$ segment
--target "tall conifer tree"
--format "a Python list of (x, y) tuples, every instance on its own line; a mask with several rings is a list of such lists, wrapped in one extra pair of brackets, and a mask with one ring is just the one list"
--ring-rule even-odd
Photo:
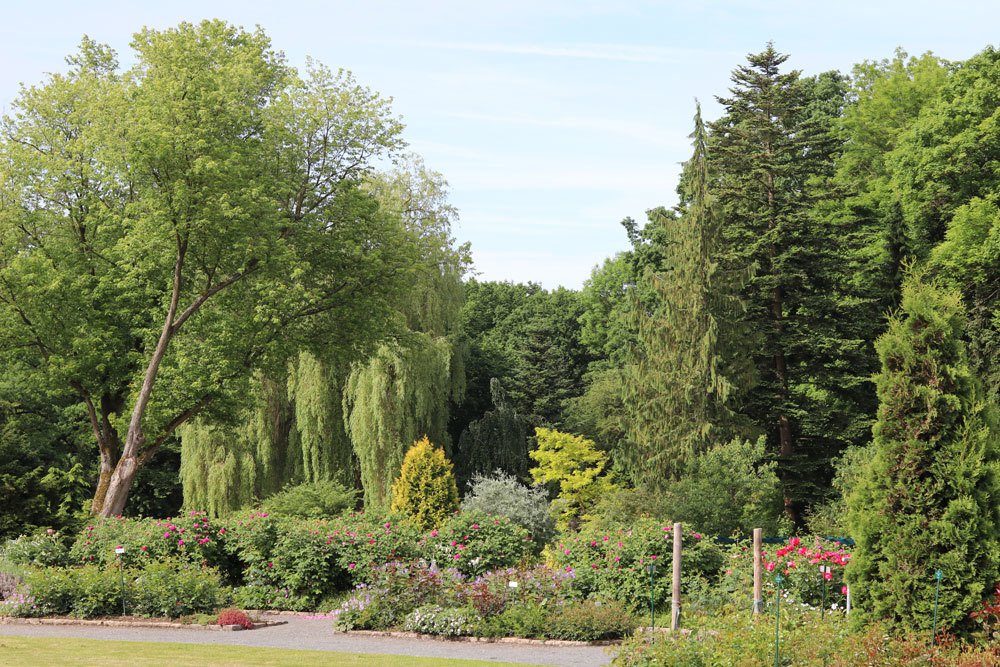
[(855, 595), (857, 622), (880, 620), (897, 630), (930, 629), (935, 597), (935, 569), (943, 571), (939, 612), (945, 629), (963, 622), (996, 581), (1000, 562), (1000, 505), (1000, 463), (998, 435), (991, 425), (962, 341), (965, 318), (959, 294), (942, 290), (917, 278), (904, 287), (901, 310), (876, 345), (883, 368), (877, 379), (879, 405), (871, 460), (849, 500), (849, 525), (858, 547), (847, 573)]
[(700, 452), (715, 442), (725, 441), (735, 421), (729, 405), (736, 388), (731, 375), (735, 368), (727, 364), (720, 351), (738, 302), (713, 256), (719, 229), (717, 211), (710, 192), (706, 132), (698, 106), (693, 134), (694, 154), (686, 167), (682, 194), (688, 206), (680, 217), (668, 217), (661, 211), (652, 212), (666, 228), (665, 271), (649, 267), (640, 278), (638, 293), (642, 295), (634, 311), (638, 336), (625, 371), (623, 397), (627, 413), (627, 435), (618, 459), (629, 471), (634, 481), (652, 488), (660, 488)]
[(721, 234), (720, 261), (729, 271), (751, 270), (753, 275), (743, 287), (749, 343), (745, 352), (756, 365), (758, 383), (743, 409), (755, 425), (766, 432), (771, 446), (779, 455), (779, 473), (784, 484), (786, 512), (797, 520), (803, 507), (823, 493), (823, 472), (838, 452), (863, 434), (870, 422), (853, 420), (865, 387), (865, 376), (852, 373), (856, 358), (867, 353), (864, 339), (842, 315), (843, 269), (827, 224), (813, 213), (821, 192), (815, 182), (831, 175), (839, 146), (831, 128), (843, 98), (843, 81), (832, 74), (803, 81), (797, 71), (780, 71), (789, 56), (778, 53), (770, 43), (763, 52), (748, 56), (748, 63), (733, 70), (731, 96), (719, 99), (726, 113), (712, 125), (711, 162), (724, 222)]

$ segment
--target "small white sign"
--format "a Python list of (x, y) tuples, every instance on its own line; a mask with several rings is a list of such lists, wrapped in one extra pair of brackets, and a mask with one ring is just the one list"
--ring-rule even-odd
[(508, 584), (509, 588), (518, 588), (519, 584), (517, 581), (509, 581)]
[(115, 549), (115, 553), (120, 555), (125, 553), (125, 548), (122, 546), (117, 546)]
[(824, 574), (827, 573), (831, 572), (831, 567), (829, 566), (820, 565), (819, 567), (819, 571)]

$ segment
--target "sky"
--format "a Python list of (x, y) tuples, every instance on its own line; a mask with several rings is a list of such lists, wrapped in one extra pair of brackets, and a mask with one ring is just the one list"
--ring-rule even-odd
[(477, 278), (579, 288), (598, 264), (629, 245), (620, 222), (626, 216), (644, 222), (646, 209), (673, 204), (680, 165), (690, 154), (689, 138), (697, 98), (708, 120), (721, 114), (713, 96), (727, 93), (730, 70), (771, 41), (791, 57), (786, 66), (810, 75), (833, 69), (849, 72), (854, 63), (891, 57), (898, 46), (915, 55), (929, 50), (946, 59), (966, 59), (996, 40), (1000, 3), (956, 1), (776, 2), (535, 0), (494, 2), (450, 1), (220, 1), (206, 0), (126, 1), (42, 0), (5, 6), (0, 33), (0, 107), (6, 112), (21, 83), (40, 83), (47, 72), (61, 71), (84, 34), (118, 49), (123, 64), (130, 62), (130, 36), (141, 27), (166, 28), (185, 21), (220, 18), (245, 27), (261, 26), (293, 66), (302, 66), (308, 55), (334, 68), (349, 68), (360, 82), (393, 99), (393, 108), (403, 119), (408, 147), (449, 181), (451, 202), (460, 212), (454, 236), (471, 244)]

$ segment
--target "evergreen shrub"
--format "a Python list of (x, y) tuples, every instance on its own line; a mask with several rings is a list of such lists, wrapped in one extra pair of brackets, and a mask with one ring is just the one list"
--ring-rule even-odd
[[(847, 574), (857, 612), (851, 616), (858, 625), (881, 620), (893, 631), (930, 630), (937, 607), (939, 628), (962, 630), (970, 626), (969, 615), (997, 582), (1000, 565), (1000, 452), (1000, 442), (969, 365), (963, 340), (965, 318), (960, 295), (940, 289), (917, 276), (904, 286), (901, 308), (875, 346), (883, 367), (876, 379), (879, 406), (871, 458), (849, 500), (851, 535), (858, 544)], [(937, 598), (935, 575), (938, 570), (944, 575)]]
[(405, 455), (399, 476), (392, 488), (392, 510), (410, 516), (418, 526), (425, 530), (436, 527), (457, 510), (459, 505), (457, 487), (452, 463), (446, 458), (443, 450), (435, 448), (426, 437), (413, 444)]

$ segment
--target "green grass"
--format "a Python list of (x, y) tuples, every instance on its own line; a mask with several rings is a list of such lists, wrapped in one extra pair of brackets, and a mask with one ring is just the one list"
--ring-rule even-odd
[(255, 666), (278, 667), (329, 667), (334, 664), (340, 667), (402, 667), (406, 666), (443, 667), (515, 667), (514, 663), (505, 663), (405, 656), (231, 646), (97, 640), (83, 639), (0, 636), (0, 664), (10, 667), (43, 665), (121, 667), (143, 666), (200, 667), (213, 666), (232, 667)]

